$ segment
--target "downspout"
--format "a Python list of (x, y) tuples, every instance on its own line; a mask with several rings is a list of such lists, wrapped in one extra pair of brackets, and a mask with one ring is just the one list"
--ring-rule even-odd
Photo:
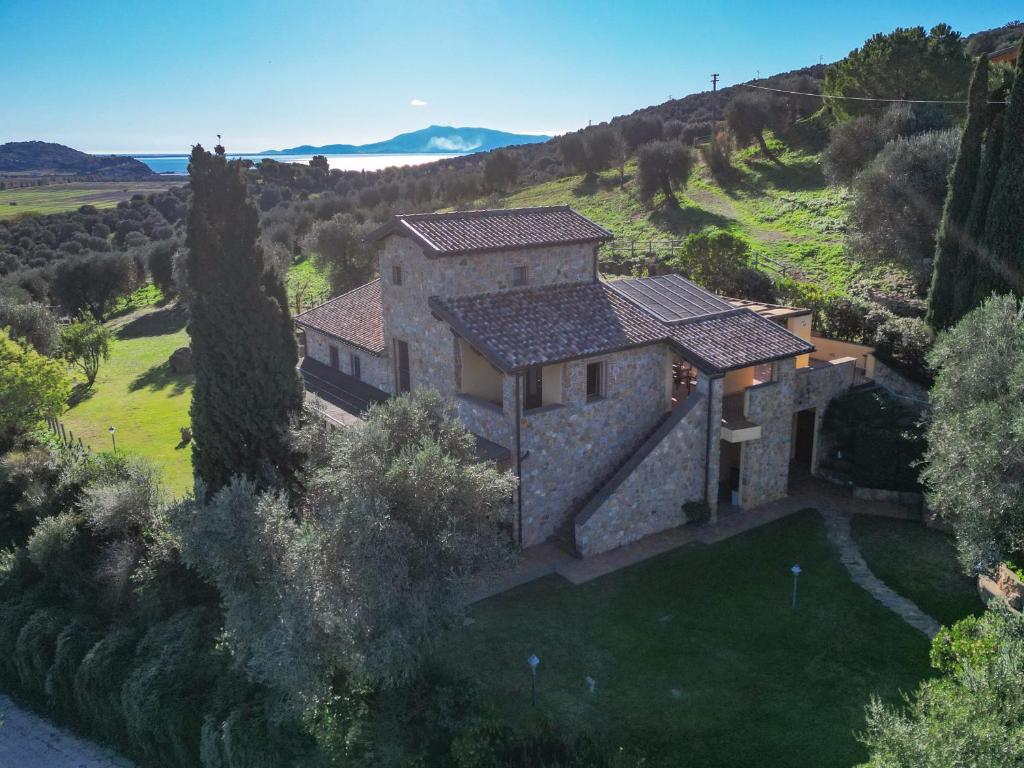
[(599, 281), (599, 263), (598, 254), (600, 245), (595, 245), (593, 249), (593, 279), (595, 282)]
[(521, 471), (522, 456), (521, 451), (521, 405), (520, 388), (521, 374), (515, 374), (514, 391), (515, 405), (514, 409), (515, 421), (515, 443), (514, 447), (515, 453), (515, 472), (517, 480), (517, 507), (518, 529), (518, 542), (521, 549), (523, 542), (522, 486)]

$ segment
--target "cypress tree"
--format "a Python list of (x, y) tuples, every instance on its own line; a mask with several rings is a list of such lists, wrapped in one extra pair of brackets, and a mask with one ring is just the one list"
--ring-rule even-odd
[(982, 144), (986, 120), (989, 89), (988, 74), (988, 56), (982, 55), (978, 59), (970, 86), (967, 118), (955, 163), (950, 173), (948, 189), (936, 242), (936, 249), (926, 319), (935, 329), (947, 328), (954, 320), (954, 295), (960, 255), (963, 249), (965, 227), (977, 183), (982, 154)]
[(189, 167), (192, 199), (186, 243), (188, 247), (188, 279), (191, 291), (189, 331), (196, 375), (191, 407), (194, 476), (211, 494), (225, 485), (233, 475), (246, 475), (262, 487), (280, 486), (292, 478), (296, 461), (287, 434), (291, 417), (301, 409), (302, 387), (296, 368), (298, 357), (283, 283), (277, 271), (267, 265), (258, 243), (258, 212), (247, 196), (243, 166), (237, 161), (227, 161), (220, 145), (212, 155), (198, 145), (193, 148)]
[[(1023, 63), (1019, 58), (1003, 121), (1003, 138), (998, 169), (986, 214), (984, 232), (980, 244), (979, 257), (987, 262), (989, 280), (980, 286), (983, 296), (991, 292), (1024, 294), (1024, 75), (1022, 69)], [(1020, 53), (1024, 53), (1024, 40), (1022, 40)]]
[[(983, 287), (992, 282), (988, 275), (987, 262), (979, 258), (979, 243), (984, 231), (987, 210), (998, 171), (1002, 151), (1005, 108), (1002, 104), (990, 102), (982, 163), (965, 228), (965, 236), (960, 254), (954, 296), (954, 310), (951, 322), (955, 323), (964, 315), (978, 305), (986, 293)], [(1005, 90), (1000, 90), (993, 94), (993, 101), (1002, 101), (1009, 86), (1007, 81)]]

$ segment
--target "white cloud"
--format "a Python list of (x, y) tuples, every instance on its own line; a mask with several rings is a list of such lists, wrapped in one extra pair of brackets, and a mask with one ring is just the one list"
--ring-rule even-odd
[(413, 107), (423, 107), (427, 106), (427, 102), (423, 100), (419, 99), (412, 99), (409, 104)]

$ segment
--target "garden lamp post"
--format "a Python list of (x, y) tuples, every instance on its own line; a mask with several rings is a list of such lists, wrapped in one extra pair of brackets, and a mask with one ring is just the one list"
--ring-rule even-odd
[(799, 565), (796, 564), (790, 569), (793, 576), (792, 608), (795, 610), (797, 601), (797, 589), (798, 577), (802, 571)]
[(533, 706), (536, 706), (536, 670), (541, 660), (535, 654), (531, 654), (527, 661), (530, 667), (531, 675), (531, 682), (532, 702)]
[(112, 443), (113, 451), (116, 455), (116, 442), (115, 433), (116, 431), (114, 426), (110, 426), (108, 430), (111, 437)]

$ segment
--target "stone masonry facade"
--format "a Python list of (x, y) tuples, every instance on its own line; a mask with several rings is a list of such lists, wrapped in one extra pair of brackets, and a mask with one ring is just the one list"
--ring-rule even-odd
[(392, 392), (393, 380), (387, 360), (381, 356), (377, 355), (313, 329), (306, 329), (306, 355), (326, 365), (331, 365), (330, 346), (338, 347), (339, 357), (339, 371), (349, 375), (353, 375), (351, 355), (357, 355), (360, 361), (360, 377), (362, 381), (386, 392)]

